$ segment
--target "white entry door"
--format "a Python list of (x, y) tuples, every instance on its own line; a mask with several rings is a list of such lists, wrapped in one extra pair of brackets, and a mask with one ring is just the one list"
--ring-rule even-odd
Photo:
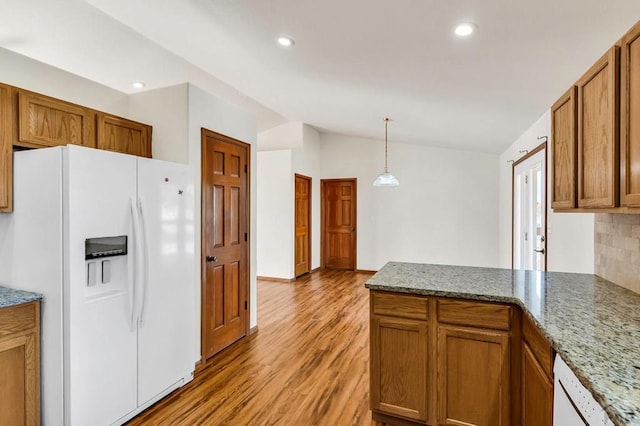
[(514, 164), (513, 175), (513, 265), (513, 269), (546, 270), (546, 149), (542, 149), (529, 157)]

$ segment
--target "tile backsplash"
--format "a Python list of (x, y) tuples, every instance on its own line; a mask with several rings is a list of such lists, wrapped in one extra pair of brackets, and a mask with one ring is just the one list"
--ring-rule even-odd
[(595, 214), (595, 274), (599, 276), (640, 294), (640, 214)]

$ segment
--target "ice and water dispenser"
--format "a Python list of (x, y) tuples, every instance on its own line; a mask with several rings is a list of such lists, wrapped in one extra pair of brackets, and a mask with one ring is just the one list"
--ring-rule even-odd
[(115, 236), (85, 239), (85, 256), (87, 276), (87, 286), (92, 287), (99, 283), (104, 284), (110, 283), (112, 278), (112, 264), (114, 257), (127, 255), (127, 235), (122, 236)]

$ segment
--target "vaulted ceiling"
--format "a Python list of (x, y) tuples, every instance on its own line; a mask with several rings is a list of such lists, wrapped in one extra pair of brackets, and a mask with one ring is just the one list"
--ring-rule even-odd
[[(260, 131), (291, 120), (306, 122), (323, 131), (380, 139), (383, 134), (383, 116), (393, 118), (389, 140), (501, 153), (640, 17), (640, 2), (636, 0), (482, 0), (86, 0), (2, 0), (0, 19), (0, 46), (128, 93), (135, 92), (130, 83), (139, 79), (148, 84), (144, 90), (190, 81), (256, 113)], [(452, 33), (455, 24), (472, 21), (477, 27), (475, 34), (463, 40)], [(296, 41), (292, 48), (281, 48), (274, 40), (283, 33)]]

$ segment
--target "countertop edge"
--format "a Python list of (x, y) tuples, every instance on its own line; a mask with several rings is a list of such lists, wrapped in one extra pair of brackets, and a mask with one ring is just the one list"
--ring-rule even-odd
[(44, 299), (43, 295), (39, 293), (16, 289), (0, 285), (0, 309), (7, 308), (19, 305), (36, 301), (43, 301)]

